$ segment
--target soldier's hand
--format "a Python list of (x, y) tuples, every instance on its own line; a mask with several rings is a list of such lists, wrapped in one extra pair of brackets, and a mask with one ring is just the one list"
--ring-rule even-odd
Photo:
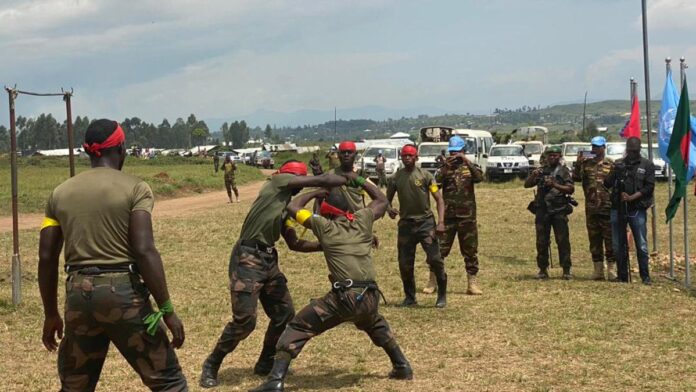
[(443, 235), (445, 232), (446, 231), (444, 222), (439, 222), (436, 227), (436, 234), (439, 235)]
[(390, 208), (388, 211), (388, 214), (391, 219), (395, 219), (398, 214), (399, 216), (399, 212), (398, 210), (394, 208)]
[(63, 339), (63, 321), (59, 315), (50, 317), (46, 317), (44, 321), (42, 337), (42, 341), (47, 350), (52, 352), (56, 350), (58, 346), (56, 339), (56, 334), (59, 339)]
[(185, 335), (183, 323), (181, 321), (175, 313), (168, 313), (163, 316), (163, 320), (172, 334), (172, 346), (175, 348), (180, 348), (183, 344), (185, 339)]
[(553, 178), (550, 176), (548, 176), (545, 180), (544, 182), (545, 186), (549, 188), (553, 187), (554, 183), (555, 183)]

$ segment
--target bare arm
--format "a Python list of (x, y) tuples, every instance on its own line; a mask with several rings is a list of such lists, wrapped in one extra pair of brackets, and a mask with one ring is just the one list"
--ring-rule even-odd
[(363, 188), (373, 201), (366, 207), (372, 209), (375, 219), (378, 219), (382, 217), (386, 211), (388, 204), (387, 198), (375, 185), (370, 182), (365, 182)]
[(327, 173), (317, 176), (296, 176), (288, 182), (288, 187), (292, 189), (311, 187), (331, 188), (340, 186), (345, 184), (347, 180), (342, 176)]
[(524, 188), (530, 188), (536, 186), (538, 177), (541, 173), (541, 169), (536, 169), (530, 173), (525, 181), (524, 186)]
[(297, 233), (294, 228), (286, 226), (281, 233), (290, 250), (303, 253), (315, 252), (322, 251), (321, 245), (317, 242), (313, 241), (308, 241), (300, 239), (297, 235)]
[[(287, 205), (286, 209), (292, 217), (296, 217), (298, 212), (303, 209), (308, 202), (313, 199), (326, 197), (328, 193), (326, 189), (320, 189), (312, 192), (301, 194), (292, 199), (290, 203)], [(301, 224), (306, 227), (311, 228), (311, 224), (309, 219), (308, 219)]]
[(437, 226), (436, 231), (440, 232), (444, 232), (445, 205), (443, 197), (441, 191), (437, 190), (439, 191), (432, 193), (436, 203), (438, 214)]
[[(146, 211), (137, 210), (131, 212), (129, 226), (129, 239), (131, 247), (135, 257), (138, 268), (147, 288), (160, 308), (170, 299), (161, 257), (155, 246), (152, 228), (151, 215)], [(185, 338), (183, 325), (175, 313), (169, 313), (164, 315), (164, 320), (173, 335), (172, 344), (176, 349), (183, 344)]]
[(63, 334), (63, 322), (59, 314), (57, 303), (57, 289), (59, 258), (63, 243), (63, 236), (60, 226), (45, 227), (40, 233), (39, 246), (39, 258), (38, 273), (39, 287), (44, 309), (44, 322), (42, 340), (45, 347), (50, 351), (55, 351), (58, 346), (56, 339), (56, 335), (61, 339)]

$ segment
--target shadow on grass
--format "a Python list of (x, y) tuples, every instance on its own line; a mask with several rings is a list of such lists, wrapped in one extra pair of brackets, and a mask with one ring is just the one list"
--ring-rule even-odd
[[(343, 369), (333, 368), (328, 369), (318, 367), (304, 368), (300, 371), (292, 369), (291, 365), (291, 372), (286, 379), (286, 390), (292, 391), (317, 390), (331, 390), (349, 387), (359, 384), (364, 380), (386, 378), (386, 375), (382, 376), (371, 374), (347, 373)], [(220, 369), (219, 375), (220, 387), (231, 386), (244, 382), (248, 382), (258, 386), (267, 378), (254, 375), (252, 369), (248, 367), (240, 368), (228, 368)]]

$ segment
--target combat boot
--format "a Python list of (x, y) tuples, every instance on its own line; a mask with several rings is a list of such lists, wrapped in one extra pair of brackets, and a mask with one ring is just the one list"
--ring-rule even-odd
[(601, 281), (605, 280), (604, 269), (604, 263), (602, 262), (594, 262), (594, 272), (592, 276), (592, 279), (597, 281)]
[(406, 380), (411, 380), (413, 377), (413, 372), (409, 362), (394, 339), (388, 345), (383, 348), (391, 360), (393, 368), (388, 375), (389, 379)]
[(266, 381), (258, 387), (248, 391), (250, 392), (284, 392), (284, 382), (290, 363), (290, 359), (277, 357), (274, 362), (272, 368)]
[(261, 376), (267, 376), (270, 372), (273, 366), (275, 353), (276, 353), (275, 346), (264, 346), (257, 362), (254, 368), (254, 374)]
[(572, 280), (573, 278), (573, 277), (570, 271), (570, 268), (565, 269), (564, 267), (563, 272), (561, 279), (566, 280)]
[(443, 279), (437, 279), (437, 298), (435, 306), (437, 308), (442, 308), (446, 307), (447, 299), (446, 301), (447, 281), (447, 276), (445, 273)]
[(437, 285), (436, 278), (435, 274), (431, 271), (429, 274), (429, 280), (426, 286), (426, 287), (423, 288), (422, 292), (426, 294), (431, 294), (435, 292), (437, 288)]
[(479, 295), (483, 294), (482, 290), (480, 289), (478, 285), (477, 276), (472, 274), (467, 274), (467, 278), (468, 282), (467, 291), (466, 293), (469, 295)]
[(415, 279), (411, 279), (403, 281), (403, 285), (405, 297), (400, 306), (404, 307), (407, 306), (412, 306), (417, 305), (416, 296), (416, 288)]
[(216, 348), (207, 358), (204, 362), (202, 366), (202, 372), (200, 377), (199, 384), (202, 388), (210, 388), (218, 386), (218, 372), (222, 362), (226, 354), (222, 351)]
[(607, 280), (611, 281), (615, 281), (617, 279), (616, 270), (616, 263), (614, 262), (607, 262)]
[(537, 275), (537, 279), (544, 280), (550, 279), (549, 278), (548, 269), (544, 268), (542, 269), (540, 269)]

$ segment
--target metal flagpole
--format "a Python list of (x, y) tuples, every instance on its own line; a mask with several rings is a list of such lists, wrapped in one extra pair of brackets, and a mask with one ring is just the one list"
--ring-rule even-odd
[[(671, 280), (675, 280), (674, 269), (674, 257), (673, 234), (673, 223), (671, 219), (668, 224), (669, 228), (669, 277)], [(668, 198), (671, 199), (673, 191), (672, 192), (673, 186), (672, 171), (670, 163), (666, 163), (667, 174), (668, 178)], [(671, 69), (671, 58), (667, 57), (665, 60), (666, 64), (666, 73), (668, 76)]]
[[(690, 273), (689, 250), (688, 223), (688, 192), (686, 192), (683, 199), (684, 225), (684, 246), (685, 268), (685, 285), (688, 289), (690, 286)], [(680, 61), (680, 87), (683, 88), (685, 79), (686, 77), (685, 72), (688, 67), (685, 62), (685, 58), (681, 56)]]
[[(647, 13), (646, 0), (642, 0), (642, 16), (643, 38), (644, 66), (644, 70), (646, 102), (646, 115), (647, 131), (648, 153), (648, 158), (652, 163), (653, 161), (651, 125), (651, 108), (650, 101), (651, 97), (650, 92), (649, 65), (648, 40)], [(652, 235), (652, 240), (653, 244), (652, 248), (653, 252), (657, 252), (657, 231), (656, 214), (657, 210), (655, 202), (651, 208), (652, 215), (651, 219)]]
[(12, 207), (13, 253), (11, 265), (12, 299), (13, 305), (19, 305), (21, 301), (21, 263), (19, 251), (18, 222), (18, 191), (17, 168), (17, 143), (16, 132), (15, 109), (15, 100), (19, 94), (16, 88), (11, 88), (5, 87), (9, 97), (10, 131), (10, 139), (11, 187)]

